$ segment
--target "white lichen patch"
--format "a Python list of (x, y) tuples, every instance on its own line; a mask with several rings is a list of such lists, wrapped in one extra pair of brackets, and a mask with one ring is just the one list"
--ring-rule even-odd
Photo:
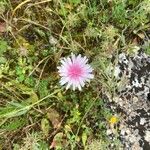
[[(118, 63), (116, 63), (115, 67), (111, 69), (112, 73), (112, 77), (115, 77), (117, 81), (117, 90), (113, 97), (109, 102), (111, 102), (111, 106), (110, 106), (114, 111), (119, 109), (119, 112), (123, 115), (123, 119), (122, 120), (119, 124), (119, 134), (121, 141), (124, 146), (124, 149), (131, 150), (150, 150), (150, 56), (146, 54), (142, 51), (136, 51), (140, 49), (139, 48), (139, 47), (135, 47), (135, 49), (136, 53), (132, 54), (132, 56), (124, 53), (119, 54), (117, 60), (118, 58)], [(114, 104), (112, 106), (112, 102), (113, 100)], [(110, 97), (107, 98), (110, 99)]]
[(150, 142), (150, 131), (146, 131), (145, 134), (145, 136), (144, 137), (147, 142)]

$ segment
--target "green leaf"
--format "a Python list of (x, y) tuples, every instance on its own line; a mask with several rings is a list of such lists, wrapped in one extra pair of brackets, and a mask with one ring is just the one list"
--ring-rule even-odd
[(25, 77), (23, 74), (21, 75), (17, 78), (19, 82), (20, 82), (24, 81)]
[(35, 32), (39, 34), (40, 35), (38, 36), (45, 37), (45, 32), (43, 31), (38, 28), (34, 28)]
[(46, 141), (42, 140), (44, 141), (41, 141), (37, 144), (39, 144), (39, 150), (49, 150), (48, 142), (47, 144)]
[(23, 68), (19, 67), (21, 66), (16, 66), (16, 74), (19, 75), (23, 74)]
[(0, 56), (5, 52), (6, 52), (8, 46), (6, 41), (0, 40)]
[(7, 59), (4, 57), (0, 57), (0, 64), (3, 64), (7, 62)]
[[(14, 105), (16, 106), (12, 105), (14, 106), (10, 105), (10, 104), (4, 107), (0, 107), (0, 118), (9, 118), (19, 116), (24, 114), (28, 112), (31, 108), (40, 103), (46, 99), (51, 97), (58, 92), (60, 91), (58, 90), (56, 90), (56, 91), (39, 100), (37, 98), (39, 97), (36, 97), (35, 101), (36, 100), (34, 103), (30, 104), (26, 103), (23, 104), (26, 104), (21, 107), (23, 108), (17, 108), (22, 106), (21, 105), (17, 104)], [(24, 102), (23, 100), (22, 104), (23, 102)], [(35, 95), (34, 96), (35, 98)]]
[(41, 121), (41, 128), (43, 132), (46, 137), (48, 136), (50, 127), (49, 122), (46, 118), (43, 118)]
[(16, 130), (22, 127), (26, 124), (26, 119), (24, 118), (18, 118), (18, 117), (14, 119), (13, 120), (8, 122), (8, 121), (0, 128), (3, 129), (4, 129), (8, 131)]
[(87, 139), (87, 133), (84, 131), (82, 134), (82, 142), (84, 147), (85, 147)]
[(82, 1), (80, 0), (69, 0), (69, 2), (75, 4), (75, 5), (80, 3)]
[(14, 106), (8, 105), (10, 106), (8, 106), (4, 108), (0, 108), (0, 118), (9, 118), (19, 116), (25, 114), (30, 108), (31, 107), (26, 107), (28, 106), (21, 108), (17, 108)]
[(38, 90), (40, 94), (40, 98), (42, 98), (46, 96), (47, 94), (48, 96), (48, 91), (49, 93), (48, 88), (48, 81), (46, 80), (41, 80), (39, 84)]
[(6, 3), (7, 5), (6, 1), (2, 1), (2, 0), (0, 2), (0, 15), (1, 15), (5, 12), (6, 8)]
[(71, 117), (68, 121), (69, 124), (78, 123), (79, 123), (81, 118), (81, 114), (77, 108), (73, 108), (75, 109), (71, 110)]
[(25, 82), (26, 85), (30, 87), (34, 87), (35, 83), (35, 78), (34, 78), (30, 76), (31, 77), (26, 77), (24, 82)]

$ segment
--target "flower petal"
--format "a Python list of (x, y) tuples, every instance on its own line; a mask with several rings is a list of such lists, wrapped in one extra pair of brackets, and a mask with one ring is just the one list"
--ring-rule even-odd
[(68, 89), (72, 87), (73, 90), (77, 89), (81, 91), (83, 86), (85, 86), (85, 82), (88, 82), (95, 77), (94, 76), (92, 73), (93, 70), (91, 66), (88, 64), (87, 63), (88, 60), (86, 56), (82, 57), (80, 53), (78, 56), (75, 56), (72, 52), (71, 57), (69, 57), (61, 59), (61, 66), (59, 66), (57, 67), (59, 75), (61, 76), (60, 84), (63, 85), (67, 84), (66, 85), (66, 89)]

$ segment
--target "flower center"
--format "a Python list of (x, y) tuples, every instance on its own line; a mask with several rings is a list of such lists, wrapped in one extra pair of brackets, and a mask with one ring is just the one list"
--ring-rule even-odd
[(76, 79), (81, 76), (82, 72), (82, 70), (80, 66), (76, 64), (74, 64), (70, 66), (68, 70), (68, 73), (71, 78)]

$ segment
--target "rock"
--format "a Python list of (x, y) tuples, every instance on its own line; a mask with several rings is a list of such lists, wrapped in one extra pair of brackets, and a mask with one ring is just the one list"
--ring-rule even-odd
[[(121, 112), (123, 117), (119, 124), (118, 123), (119, 129), (119, 137), (118, 137), (123, 145), (125, 150), (150, 150), (150, 56), (144, 53), (141, 49), (137, 48), (135, 48), (140, 50), (136, 52), (136, 53), (132, 55), (128, 55), (124, 53), (119, 54), (118, 57), (118, 62), (115, 67), (114, 65), (115, 72), (112, 68), (112, 77), (116, 76), (115, 77), (117, 81), (117, 86), (118, 84), (117, 90), (112, 99), (115, 107), (112, 106), (114, 112), (119, 110), (118, 114), (119, 113)], [(107, 131), (107, 135), (110, 135), (109, 130)], [(113, 67), (113, 61), (112, 63), (111, 67), (112, 65)]]

